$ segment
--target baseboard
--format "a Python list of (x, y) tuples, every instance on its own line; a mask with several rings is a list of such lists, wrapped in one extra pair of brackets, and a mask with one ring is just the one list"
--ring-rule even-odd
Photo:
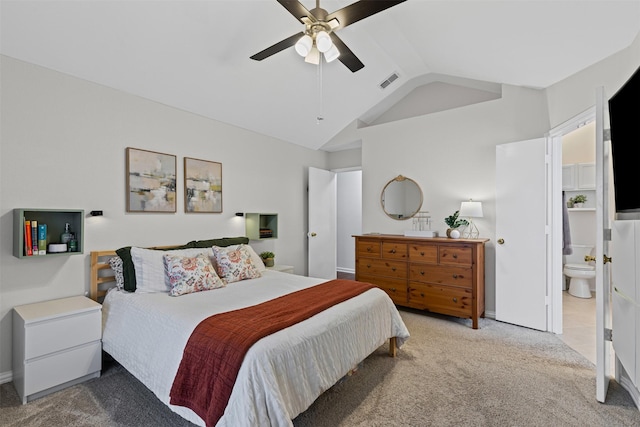
[(12, 377), (12, 371), (6, 371), (8, 372), (4, 372), (0, 373), (0, 384), (11, 382), (13, 378)]
[(638, 410), (640, 410), (640, 390), (635, 386), (625, 370), (621, 366), (620, 362), (617, 360), (617, 364), (619, 371), (619, 382), (622, 387), (628, 391)]
[(493, 319), (495, 320), (496, 316), (494, 311), (485, 311), (484, 317), (486, 318)]
[(339, 272), (353, 274), (355, 274), (355, 269), (346, 268), (342, 267), (338, 267), (335, 269)]

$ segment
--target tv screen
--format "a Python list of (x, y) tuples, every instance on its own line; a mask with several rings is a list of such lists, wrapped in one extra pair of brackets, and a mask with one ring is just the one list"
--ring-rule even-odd
[(640, 67), (631, 77), (616, 93), (609, 101), (609, 109), (611, 140), (611, 151), (613, 166), (613, 175), (616, 211), (620, 214), (636, 212), (640, 213), (640, 71)]

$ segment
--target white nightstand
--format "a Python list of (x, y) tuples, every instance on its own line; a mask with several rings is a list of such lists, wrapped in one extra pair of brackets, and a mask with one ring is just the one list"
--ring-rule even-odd
[(23, 403), (86, 380), (100, 376), (101, 364), (101, 305), (83, 296), (77, 296), (14, 307), (13, 322), (13, 383)]
[(267, 267), (267, 269), (281, 272), (285, 273), (294, 274), (294, 267), (289, 265), (275, 265), (272, 267)]

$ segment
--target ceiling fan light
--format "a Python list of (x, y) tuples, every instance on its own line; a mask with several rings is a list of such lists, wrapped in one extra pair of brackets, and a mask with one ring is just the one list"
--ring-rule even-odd
[(327, 52), (333, 45), (331, 38), (327, 32), (325, 31), (321, 31), (316, 34), (316, 45), (319, 51), (323, 53)]
[(311, 37), (306, 34), (298, 40), (295, 45), (295, 49), (297, 53), (301, 56), (306, 57), (312, 49), (313, 41)]
[(340, 56), (340, 52), (339, 51), (335, 45), (332, 45), (330, 49), (326, 52), (324, 54), (325, 59), (327, 63), (329, 63), (333, 61), (339, 57)]
[(320, 53), (316, 47), (313, 47), (305, 58), (305, 62), (310, 63), (316, 65), (318, 65), (320, 61)]

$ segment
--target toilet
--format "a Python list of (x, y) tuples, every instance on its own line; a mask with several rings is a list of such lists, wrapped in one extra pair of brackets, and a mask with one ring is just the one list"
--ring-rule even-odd
[(568, 293), (573, 296), (581, 298), (592, 298), (589, 283), (590, 279), (595, 278), (595, 266), (593, 262), (586, 262), (584, 257), (588, 255), (593, 256), (594, 252), (594, 247), (585, 245), (572, 245), (573, 254), (569, 255), (565, 255), (565, 264), (563, 270), (564, 275), (569, 279), (569, 284)]

